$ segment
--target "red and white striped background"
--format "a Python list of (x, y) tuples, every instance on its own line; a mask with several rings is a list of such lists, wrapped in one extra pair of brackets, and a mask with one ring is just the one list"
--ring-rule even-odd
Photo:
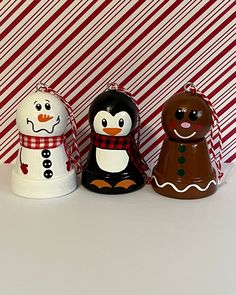
[(26, 1), (2, 0), (2, 37), (1, 50), (3, 71), (1, 93), (1, 162), (11, 163), (16, 158), (18, 146), (18, 136), (14, 118), (18, 103), (29, 93), (33, 91), (36, 83), (40, 81), (44, 82), (62, 94), (74, 109), (78, 128), (78, 143), (84, 160), (89, 149), (89, 130), (87, 114), (89, 105), (96, 95), (105, 89), (106, 83), (113, 81), (123, 85), (129, 91), (134, 94), (140, 110), (142, 122), (141, 137), (141, 150), (147, 162), (156, 162), (164, 135), (160, 122), (160, 112), (163, 104), (168, 97), (181, 89), (188, 80), (193, 81), (199, 89), (209, 96), (219, 115), (223, 141), (223, 160), (229, 162), (235, 159), (236, 140), (235, 136), (236, 112), (234, 96), (235, 92), (233, 64), (234, 26), (234, 0), (216, 1), (189, 0), (181, 1), (132, 1), (122, 0), (74, 1), (56, 0), (40, 1), (36, 0)]

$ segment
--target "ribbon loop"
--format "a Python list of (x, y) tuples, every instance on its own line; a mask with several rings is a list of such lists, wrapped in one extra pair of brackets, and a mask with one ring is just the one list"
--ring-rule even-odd
[(36, 91), (47, 91), (48, 87), (47, 85), (41, 82), (38, 82), (35, 87), (36, 89)]
[(119, 85), (113, 82), (109, 83), (107, 83), (107, 88), (108, 90), (112, 90), (119, 91)]
[(191, 82), (187, 82), (184, 86), (184, 88), (185, 92), (190, 93), (194, 93), (195, 94), (196, 93), (196, 89), (195, 85)]
[[(140, 143), (141, 125), (140, 112), (135, 99), (133, 95), (129, 92), (122, 86), (114, 82), (109, 82), (111, 83), (107, 83), (107, 89), (105, 90), (114, 90), (118, 92), (120, 92), (128, 96), (133, 102), (137, 110), (137, 127), (136, 131), (137, 133), (137, 137), (136, 142), (133, 143), (136, 144), (138, 151), (140, 148)], [(148, 169), (145, 169), (150, 171), (146, 162), (143, 157), (142, 161), (147, 168)], [(147, 183), (150, 183), (150, 179), (147, 175)], [(133, 135), (135, 138), (135, 131), (133, 131)]]
[[(111, 83), (107, 83), (107, 89), (105, 90), (116, 90), (114, 91), (120, 92), (128, 96), (133, 102), (137, 110), (137, 138), (136, 143), (139, 150), (140, 146), (140, 136), (141, 122), (139, 109), (135, 100), (134, 96), (123, 87), (120, 85), (114, 82), (109, 82)], [(135, 131), (134, 134), (135, 136)]]
[[(218, 182), (219, 184), (224, 174), (222, 171), (222, 139), (221, 130), (219, 122), (219, 118), (213, 105), (208, 97), (202, 92), (197, 89), (193, 82), (187, 82), (184, 86), (184, 90), (188, 93), (192, 93), (200, 95), (207, 103), (211, 110), (212, 120), (211, 128), (210, 133), (210, 151), (212, 154), (215, 165), (217, 170)], [(213, 124), (216, 124), (217, 128), (217, 135), (219, 142), (219, 153), (217, 157), (216, 155), (215, 146), (213, 140), (213, 130), (215, 125)]]
[[(68, 114), (71, 127), (72, 139), (72, 143), (71, 150), (70, 152), (65, 140), (65, 146), (67, 154), (70, 160), (75, 164), (76, 172), (78, 173), (82, 171), (82, 162), (81, 158), (77, 141), (77, 127), (74, 113), (72, 108), (62, 95), (46, 84), (41, 82), (40, 82), (36, 84), (36, 91), (44, 91), (52, 94), (58, 97), (60, 100), (64, 105)], [(74, 150), (76, 153), (76, 157), (79, 159), (77, 160), (73, 155)]]

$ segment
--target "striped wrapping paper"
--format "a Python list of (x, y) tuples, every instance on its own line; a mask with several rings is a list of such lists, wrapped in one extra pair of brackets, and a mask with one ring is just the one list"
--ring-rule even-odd
[[(78, 131), (78, 140), (83, 160), (85, 160), (89, 146), (88, 107), (96, 95), (105, 89), (107, 82), (118, 82), (135, 96), (140, 112), (142, 122), (141, 129), (141, 151), (148, 162), (156, 162), (164, 135), (160, 120), (162, 106), (166, 99), (176, 92), (182, 90), (185, 83), (191, 81), (210, 98), (219, 116), (222, 131), (223, 147), (223, 160), (231, 163), (235, 158), (236, 139), (235, 134), (236, 120), (233, 49), (234, 41), (234, 1), (203, 1), (198, 0), (172, 1), (102, 0), (96, 1), (76, 0), (72, 1), (58, 0), (38, 1), (40, 0), (23, 1), (3, 0), (1, 4), (2, 16), (2, 31), (1, 54), (2, 58), (1, 115), (1, 162), (12, 163), (17, 155), (19, 139), (15, 123), (15, 113), (18, 103), (28, 94), (33, 91), (36, 83), (42, 81), (61, 93), (74, 109)], [(216, 139), (214, 143), (217, 150), (219, 144)], [(68, 133), (68, 143), (71, 138)]]

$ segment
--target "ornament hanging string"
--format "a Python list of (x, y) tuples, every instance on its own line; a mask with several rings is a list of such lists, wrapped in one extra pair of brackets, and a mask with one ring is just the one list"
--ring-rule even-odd
[[(122, 86), (114, 82), (109, 82), (111, 83), (107, 83), (107, 89), (105, 90), (115, 90), (115, 91), (123, 93), (129, 97), (133, 102), (136, 107), (137, 111), (137, 136), (136, 143), (138, 151), (140, 148), (140, 142), (141, 126), (140, 113), (137, 104), (133, 95), (129, 92)], [(146, 182), (149, 184), (151, 182), (151, 178), (146, 175)], [(144, 158), (142, 160), (147, 167), (148, 167), (148, 166)], [(150, 171), (149, 167), (148, 169), (148, 171)], [(134, 134), (135, 136), (135, 133)]]
[[(218, 179), (218, 183), (220, 183), (222, 178), (224, 174), (222, 171), (222, 137), (221, 132), (218, 115), (217, 114), (209, 98), (202, 92), (196, 89), (195, 85), (191, 82), (189, 82), (185, 84), (184, 88), (185, 92), (197, 94), (199, 95), (206, 101), (209, 106), (211, 110), (212, 120), (210, 134), (210, 147), (213, 158), (214, 161), (217, 169)], [(217, 158), (216, 154), (213, 139), (213, 135), (214, 123), (215, 121), (217, 128), (217, 136), (219, 140), (219, 153)]]
[(140, 113), (137, 105), (133, 95), (129, 92), (123, 87), (117, 84), (118, 83), (110, 82), (112, 83), (107, 83), (107, 90), (114, 90), (118, 92), (122, 92), (123, 93), (129, 97), (130, 97), (136, 107), (138, 116), (137, 117), (137, 141), (136, 143), (139, 150), (140, 146), (140, 138), (141, 126)]
[[(73, 110), (69, 103), (65, 100), (63, 96), (59, 93), (45, 84), (41, 82), (40, 82), (36, 84), (36, 91), (44, 91), (52, 94), (58, 97), (60, 100), (64, 105), (68, 114), (71, 127), (72, 135), (72, 143), (71, 150), (70, 152), (67, 144), (65, 139), (65, 142), (64, 140), (65, 148), (68, 157), (75, 165), (75, 167), (77, 174), (82, 171), (82, 163), (76, 136), (77, 132), (77, 130), (75, 118)], [(76, 153), (76, 157), (79, 159), (77, 160), (73, 155), (73, 151), (77, 152)]]

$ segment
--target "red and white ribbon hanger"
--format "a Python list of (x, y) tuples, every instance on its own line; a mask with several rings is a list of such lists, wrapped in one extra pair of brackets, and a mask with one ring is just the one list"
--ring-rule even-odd
[[(205, 101), (206, 101), (209, 106), (211, 110), (212, 120), (210, 132), (210, 145), (212, 156), (213, 154), (213, 159), (215, 163), (217, 169), (218, 181), (219, 184), (224, 174), (222, 171), (222, 135), (218, 116), (209, 98), (202, 92), (197, 89), (193, 82), (187, 82), (184, 86), (185, 93), (186, 92), (192, 93), (200, 95)], [(219, 153), (217, 158), (216, 154), (213, 139), (213, 130), (216, 123), (217, 129), (217, 136), (219, 140)]]
[[(140, 112), (135, 99), (134, 95), (133, 95), (122, 86), (114, 82), (109, 82), (111, 83), (107, 83), (107, 87), (106, 90), (115, 90), (115, 91), (123, 93), (129, 97), (133, 102), (137, 110), (137, 135), (136, 144), (138, 151), (140, 148), (140, 141), (141, 129), (141, 125)], [(148, 167), (148, 171), (150, 171), (150, 169), (144, 158), (142, 160), (147, 167)], [(146, 180), (148, 184), (150, 183), (151, 179), (148, 175)], [(134, 135), (135, 137), (135, 134)]]
[(105, 90), (115, 90), (115, 91), (123, 93), (129, 97), (130, 97), (136, 107), (137, 111), (137, 142), (136, 142), (138, 150), (140, 147), (140, 139), (141, 125), (140, 112), (136, 102), (134, 96), (129, 92), (122, 86), (114, 82), (109, 82), (111, 83), (107, 83), (107, 89)]
[[(45, 83), (40, 82), (36, 84), (36, 91), (44, 91), (52, 94), (58, 97), (60, 100), (64, 105), (68, 114), (71, 127), (72, 135), (73, 138), (72, 141), (71, 151), (69, 151), (68, 147), (65, 139), (65, 146), (66, 152), (70, 160), (75, 164), (76, 172), (78, 173), (82, 171), (82, 163), (78, 145), (77, 140), (77, 128), (76, 124), (75, 117), (72, 107), (70, 105), (61, 94), (56, 91), (52, 88), (45, 84)], [(79, 159), (77, 160), (73, 155), (73, 151), (77, 152), (76, 153), (76, 157)]]

